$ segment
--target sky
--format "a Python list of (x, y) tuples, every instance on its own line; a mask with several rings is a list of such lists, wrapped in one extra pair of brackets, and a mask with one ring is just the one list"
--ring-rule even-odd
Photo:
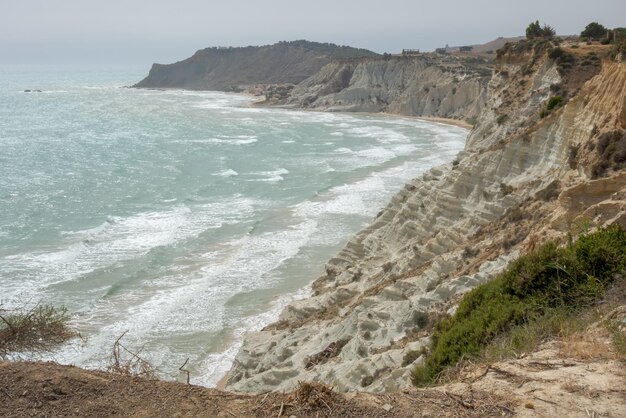
[(304, 39), (366, 48), (379, 52), (397, 52), (404, 48), (417, 48), (428, 51), (441, 46), (485, 43), (501, 36), (518, 36), (523, 34), (528, 23), (538, 19), (553, 26), (559, 35), (578, 34), (590, 21), (597, 21), (608, 27), (626, 26), (626, 0), (449, 0), (445, 1), (393, 0), (229, 0), (225, 1), (207, 0), (0, 0), (0, 64), (42, 64), (149, 65), (154, 62), (167, 63), (178, 61), (192, 55), (196, 50), (211, 46), (241, 46), (270, 44), (282, 40)]

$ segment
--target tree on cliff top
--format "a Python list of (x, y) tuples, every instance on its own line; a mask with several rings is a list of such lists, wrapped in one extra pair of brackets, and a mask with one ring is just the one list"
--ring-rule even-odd
[(529, 39), (546, 38), (548, 39), (554, 37), (556, 33), (554, 29), (548, 25), (541, 26), (538, 20), (530, 23), (526, 29), (526, 37)]
[(580, 37), (590, 39), (600, 39), (606, 37), (607, 33), (607, 28), (597, 22), (592, 22), (587, 25), (585, 29), (581, 32)]

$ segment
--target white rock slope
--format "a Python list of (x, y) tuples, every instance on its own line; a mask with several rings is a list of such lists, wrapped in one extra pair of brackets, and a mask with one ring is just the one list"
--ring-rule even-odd
[(297, 107), (329, 111), (386, 112), (407, 115), (432, 116), (465, 119), (476, 117), (484, 105), (487, 79), (490, 74), (490, 64), (477, 58), (478, 63), (471, 65), (464, 61), (451, 58), (443, 61), (423, 56), (418, 57), (396, 57), (388, 59), (369, 59), (345, 62), (335, 61), (326, 65), (316, 74), (296, 86), (284, 104)]
[[(314, 296), (292, 304), (283, 311), (279, 322), (262, 331), (248, 335), (228, 377), (227, 388), (234, 391), (255, 392), (293, 389), (299, 381), (322, 381), (341, 391), (392, 391), (410, 386), (410, 369), (422, 359), (416, 354), (429, 340), (429, 323), (436, 314), (453, 309), (461, 294), (493, 277), (520, 253), (549, 238), (562, 236), (579, 215), (599, 212), (611, 215), (595, 217), (596, 223), (619, 222), (626, 225), (626, 176), (619, 172), (591, 181), (591, 167), (598, 158), (591, 145), (603, 131), (626, 129), (626, 65), (605, 62), (600, 73), (580, 87), (580, 91), (572, 92), (568, 103), (541, 120), (539, 115), (555, 86), (566, 82), (546, 55), (540, 51), (509, 65), (503, 58), (489, 84), (485, 99), (473, 97), (474, 103), (485, 102), (476, 127), (470, 134), (466, 148), (453, 163), (436, 168), (406, 185), (370, 225), (354, 237), (326, 266), (326, 273), (313, 284)], [(381, 91), (389, 88), (386, 70), (375, 63), (374, 68), (353, 70), (349, 91), (358, 97), (360, 81), (371, 83), (380, 76)], [(593, 196), (585, 205), (575, 205), (580, 195)], [(419, 106), (409, 93), (404, 103)], [(345, 96), (333, 96), (336, 104)], [(401, 100), (390, 101), (401, 107)]]

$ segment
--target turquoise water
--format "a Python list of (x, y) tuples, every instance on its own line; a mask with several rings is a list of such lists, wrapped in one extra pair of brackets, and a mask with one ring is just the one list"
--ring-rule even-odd
[[(67, 305), (74, 325), (86, 339), (73, 341), (43, 358), (87, 367), (106, 368), (113, 342), (124, 331), (126, 346), (137, 348), (145, 344), (144, 353), (165, 378), (177, 378), (177, 368), (189, 357), (193, 383), (212, 385), (226, 372), (246, 330), (258, 329), (274, 319), (287, 301), (306, 296), (308, 284), (322, 273), (324, 262), (335, 253), (385, 205), (390, 197), (407, 181), (430, 167), (451, 160), (463, 148), (466, 130), (407, 118), (304, 112), (250, 107), (251, 97), (226, 93), (135, 90), (121, 87), (142, 79), (146, 69), (91, 69), (0, 67), (0, 300), (6, 308), (42, 302)], [(28, 94), (24, 89), (42, 89)]]

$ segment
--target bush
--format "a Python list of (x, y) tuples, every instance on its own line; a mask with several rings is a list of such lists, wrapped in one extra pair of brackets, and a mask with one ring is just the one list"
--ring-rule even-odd
[(595, 178), (599, 177), (605, 174), (608, 169), (616, 171), (620, 170), (626, 167), (626, 132), (620, 131), (606, 132), (599, 137), (596, 149), (598, 156), (598, 162), (592, 167), (592, 177)]
[(432, 383), (445, 368), (456, 365), (463, 358), (476, 357), (494, 340), (507, 334), (512, 337), (512, 347), (522, 346), (524, 333), (519, 332), (520, 328), (549, 323), (555, 316), (578, 311), (590, 305), (603, 294), (605, 289), (615, 278), (615, 273), (622, 272), (626, 269), (626, 232), (616, 226), (600, 230), (594, 234), (582, 235), (574, 245), (559, 248), (555, 242), (546, 244), (535, 251), (514, 261), (508, 269), (490, 282), (476, 288), (464, 296), (455, 315), (437, 323), (431, 344), (430, 355), (424, 364), (414, 369), (413, 374), (414, 383), (421, 386)]
[(558, 47), (551, 49), (548, 54), (549, 58), (556, 61), (557, 60), (565, 55), (565, 53), (562, 48)]
[(581, 33), (580, 38), (593, 39), (597, 40), (607, 36), (607, 28), (600, 24), (596, 22), (590, 22), (586, 27)]
[(530, 23), (526, 29), (526, 37), (529, 39), (543, 38), (548, 39), (555, 37), (555, 31), (552, 27), (547, 25), (541, 26), (538, 20), (535, 22)]
[(561, 104), (564, 100), (565, 99), (561, 96), (555, 96), (551, 98), (550, 98), (547, 104), (546, 109), (549, 111), (553, 110), (553, 109)]
[(34, 352), (45, 351), (77, 335), (67, 327), (68, 317), (66, 307), (57, 308), (47, 305), (39, 305), (27, 311), (20, 310), (10, 311), (0, 309), (0, 358), (5, 358), (12, 353), (25, 351)]

